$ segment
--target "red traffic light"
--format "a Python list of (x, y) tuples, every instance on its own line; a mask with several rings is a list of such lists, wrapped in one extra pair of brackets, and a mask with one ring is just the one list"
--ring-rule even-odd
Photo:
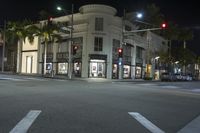
[(51, 17), (48, 17), (48, 21), (53, 21), (53, 17), (49, 16)]
[(122, 48), (118, 48), (118, 57), (121, 58), (122, 58), (123, 54), (123, 49)]
[(165, 22), (161, 24), (161, 28), (163, 28), (163, 29), (167, 27), (167, 24)]
[(48, 17), (48, 20), (47, 25), (50, 26), (51, 26), (53, 21), (53, 17), (49, 16), (51, 17)]
[(120, 53), (122, 53), (122, 48), (119, 48), (118, 51)]
[(72, 54), (75, 55), (77, 53), (78, 47), (79, 46), (74, 45), (72, 48)]

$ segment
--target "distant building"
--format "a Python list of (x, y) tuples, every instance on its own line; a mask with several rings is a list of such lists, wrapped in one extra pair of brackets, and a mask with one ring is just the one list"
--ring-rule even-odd
[[(123, 67), (122, 74), (123, 78), (143, 78), (146, 70), (147, 55), (150, 61), (154, 68), (155, 59), (157, 52), (161, 49), (168, 50), (166, 40), (159, 36), (153, 33), (148, 32), (148, 40), (147, 38), (147, 34), (143, 35), (143, 36), (136, 34), (129, 36), (123, 36), (122, 31), (122, 27), (123, 23), (127, 32), (133, 30), (137, 27), (127, 20), (126, 19), (124, 24), (123, 21), (121, 17), (116, 16), (117, 11), (115, 8), (105, 5), (93, 4), (81, 6), (78, 13), (73, 14), (74, 18), (74, 22), (73, 41), (72, 49), (76, 48), (75, 52), (72, 51), (72, 65), (73, 76), (78, 77), (101, 78), (119, 78), (119, 69), (118, 48), (123, 47), (123, 54), (122, 63)], [(35, 38), (33, 43), (29, 43), (28, 40), (20, 46), (22, 44), (18, 44), (17, 72), (21, 73), (32, 74), (43, 74), (43, 69), (44, 47), (42, 38)], [(68, 48), (70, 41), (70, 34), (63, 34), (63, 42), (57, 42), (49, 43), (47, 49), (47, 71), (54, 70), (54, 74), (67, 75), (68, 73)], [(68, 16), (58, 17), (53, 19), (54, 22), (65, 22), (70, 24), (71, 19), (71, 15), (66, 15)], [(146, 55), (147, 51), (152, 54)], [(124, 38), (125, 43), (121, 44)], [(152, 68), (151, 76), (154, 73)]]

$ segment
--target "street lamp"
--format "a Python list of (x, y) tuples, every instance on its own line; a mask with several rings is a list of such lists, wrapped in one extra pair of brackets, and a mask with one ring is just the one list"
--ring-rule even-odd
[[(126, 13), (125, 8), (123, 14), (122, 19), (122, 43), (120, 43), (120, 48), (118, 50), (118, 56), (119, 54), (118, 59), (119, 72), (118, 75), (119, 73), (118, 79), (122, 79), (123, 77), (123, 45), (127, 44), (125, 42), (125, 36), (127, 36), (127, 34), (129, 31), (127, 33), (125, 26)], [(143, 16), (143, 14), (139, 12), (136, 12), (136, 14), (134, 14), (134, 19), (141, 19)], [(133, 18), (132, 16), (131, 18)]]
[(63, 9), (63, 8), (59, 6), (58, 5), (57, 10), (62, 11), (67, 15), (68, 15), (68, 12), (71, 13), (71, 20), (70, 35), (70, 42), (68, 48), (68, 78), (71, 79), (72, 78), (72, 74), (71, 63), (72, 62), (71, 59), (71, 50), (73, 43), (73, 20), (74, 22), (73, 18), (74, 10), (74, 6), (72, 3), (71, 10), (71, 11)]
[(139, 20), (140, 19), (143, 17), (143, 14), (139, 12), (138, 11), (136, 16)]

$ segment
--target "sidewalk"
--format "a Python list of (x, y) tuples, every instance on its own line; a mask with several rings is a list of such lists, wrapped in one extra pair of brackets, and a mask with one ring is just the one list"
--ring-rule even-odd
[(136, 79), (114, 79), (98, 78), (86, 78), (76, 77), (72, 77), (72, 79), (70, 79), (66, 76), (68, 75), (56, 75), (52, 77), (50, 76), (46, 76), (44, 77), (43, 75), (39, 74), (20, 74), (9, 72), (0, 72), (0, 75), (11, 75), (15, 76), (30, 77), (46, 78), (55, 79), (70, 80), (75, 81), (75, 80), (79, 81), (77, 80), (81, 81), (94, 82), (160, 82), (160, 80), (152, 80)]

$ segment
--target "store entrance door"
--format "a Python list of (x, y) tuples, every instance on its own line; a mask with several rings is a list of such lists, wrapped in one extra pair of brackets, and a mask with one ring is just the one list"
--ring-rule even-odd
[(33, 57), (31, 56), (27, 56), (26, 59), (26, 73), (32, 73), (32, 69)]

